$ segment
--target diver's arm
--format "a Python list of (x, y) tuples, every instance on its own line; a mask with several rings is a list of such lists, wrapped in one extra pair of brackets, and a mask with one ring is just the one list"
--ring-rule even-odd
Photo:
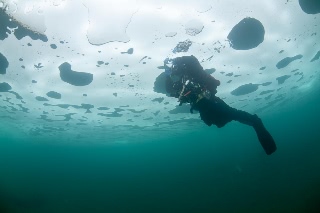
[(174, 89), (173, 88), (173, 82), (171, 78), (169, 77), (171, 76), (166, 76), (166, 78), (165, 85), (167, 94), (172, 97), (175, 97), (174, 93), (175, 93)]
[(168, 76), (167, 75), (165, 84), (166, 88), (166, 91), (168, 96), (178, 98), (180, 94), (179, 91), (180, 85), (182, 88), (182, 84), (179, 81), (174, 83), (170, 76)]

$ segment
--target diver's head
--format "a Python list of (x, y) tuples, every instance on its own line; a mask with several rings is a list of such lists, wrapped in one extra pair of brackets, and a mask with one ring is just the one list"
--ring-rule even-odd
[(181, 64), (176, 63), (175, 59), (170, 58), (166, 58), (164, 61), (165, 74), (166, 73), (168, 75), (173, 75), (182, 76), (183, 72), (183, 67), (181, 67)]
[(166, 58), (164, 61), (164, 66), (166, 75), (169, 76), (172, 74), (173, 60), (169, 58)]

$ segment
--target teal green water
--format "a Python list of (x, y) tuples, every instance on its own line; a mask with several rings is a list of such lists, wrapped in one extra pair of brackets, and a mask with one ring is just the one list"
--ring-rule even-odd
[(0, 213), (23, 212), (34, 213), (55, 212), (185, 212), (308, 212), (319, 212), (320, 184), (320, 130), (318, 125), (320, 117), (318, 110), (320, 106), (319, 92), (314, 92), (311, 96), (290, 107), (263, 118), (265, 124), (272, 133), (278, 145), (278, 151), (270, 156), (265, 155), (252, 129), (237, 123), (231, 123), (221, 129), (203, 126), (203, 131), (190, 133), (172, 138), (157, 140), (157, 135), (153, 141), (143, 141), (124, 144), (105, 144), (93, 141), (89, 144), (78, 144), (74, 141), (68, 145), (49, 141), (17, 141), (7, 133), (2, 134), (0, 146)]

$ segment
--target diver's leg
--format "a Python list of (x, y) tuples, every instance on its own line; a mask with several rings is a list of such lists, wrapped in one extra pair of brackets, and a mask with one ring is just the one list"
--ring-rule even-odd
[(242, 123), (247, 125), (254, 126), (255, 122), (256, 124), (258, 120), (259, 119), (257, 115), (253, 115), (247, 112), (240, 110), (235, 109), (230, 107), (231, 108), (230, 110), (232, 118), (232, 120), (234, 120)]
[(240, 122), (247, 125), (253, 126), (256, 121), (257, 123), (257, 116), (241, 110), (237, 110), (237, 109), (231, 107), (223, 101), (223, 100), (216, 96), (211, 96), (210, 99), (211, 103), (212, 101), (216, 107), (217, 108), (219, 108), (219, 114), (224, 114), (224, 116), (229, 118), (230, 121), (233, 120)]
[(253, 115), (247, 112), (233, 108), (228, 105), (221, 99), (214, 96), (209, 99), (204, 98), (197, 102), (196, 106), (195, 106), (197, 110), (199, 110), (201, 118), (209, 127), (213, 124), (220, 128), (229, 122), (234, 120), (253, 127), (263, 148), (268, 155), (272, 154), (276, 149), (276, 145), (270, 133), (266, 129), (263, 124), (261, 120), (257, 115)]
[(276, 145), (271, 135), (267, 130), (262, 122), (262, 120), (255, 114), (253, 115), (247, 112), (231, 108), (230, 111), (232, 115), (232, 119), (240, 122), (244, 124), (249, 125), (253, 127), (262, 146), (266, 153), (267, 154), (269, 155), (276, 151)]

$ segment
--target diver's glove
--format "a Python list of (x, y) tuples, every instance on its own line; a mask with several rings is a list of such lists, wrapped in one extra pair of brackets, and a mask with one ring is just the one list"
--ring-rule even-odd
[(181, 98), (180, 96), (179, 103), (180, 101), (179, 106), (180, 106), (184, 103), (188, 103), (189, 102), (189, 98), (186, 96), (182, 96)]

